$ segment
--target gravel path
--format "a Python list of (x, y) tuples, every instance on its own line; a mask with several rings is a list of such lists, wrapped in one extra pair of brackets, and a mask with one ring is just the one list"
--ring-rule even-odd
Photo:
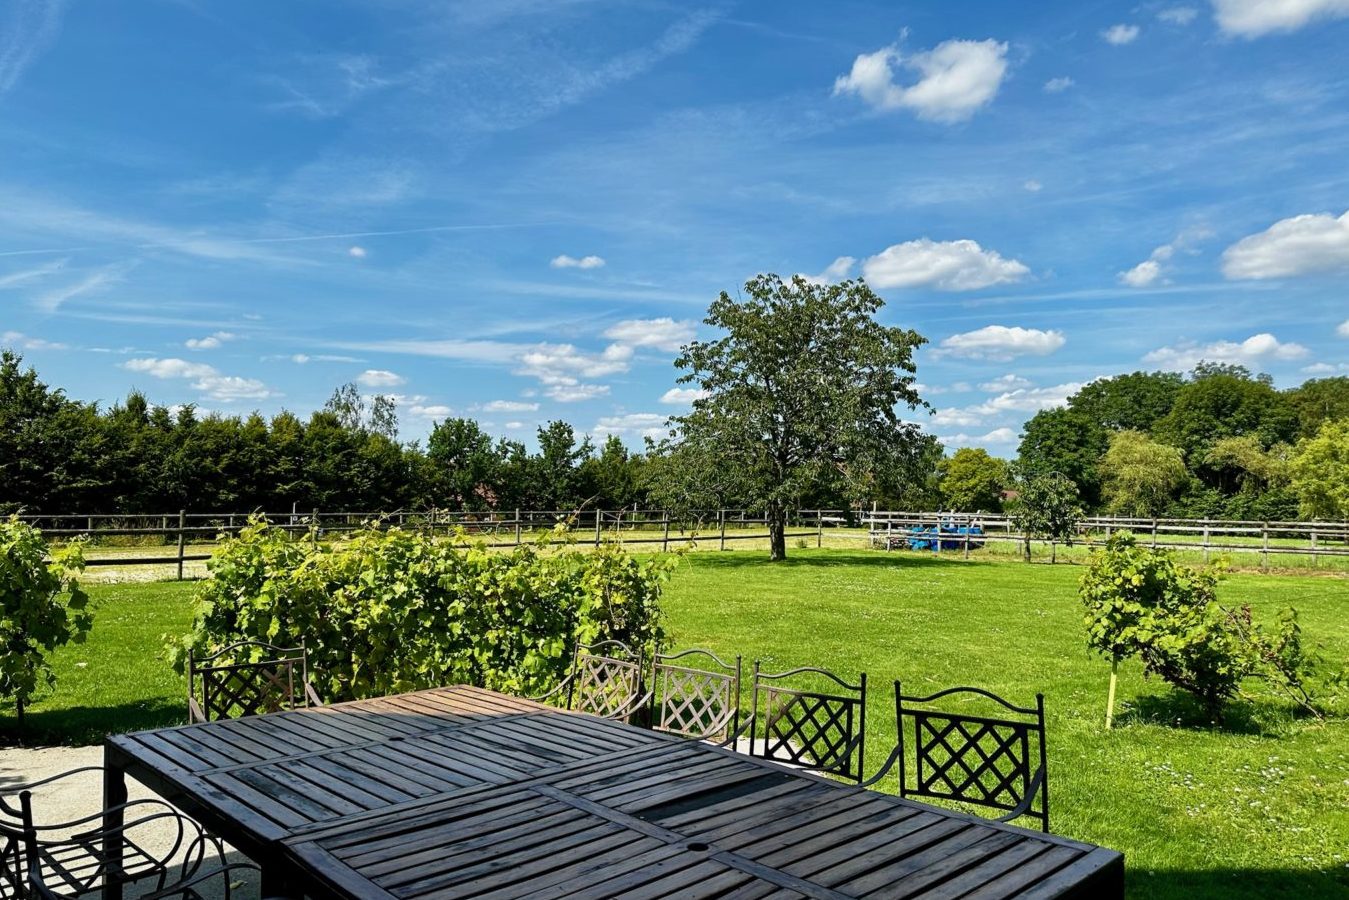
[[(17, 792), (28, 783), (80, 767), (101, 765), (103, 754), (101, 746), (22, 749), (0, 749), (0, 792), (14, 795), (17, 804)], [(40, 788), (33, 798), (35, 820), (49, 822), (69, 821), (91, 815), (101, 809), (102, 785), (100, 772), (90, 772), (62, 780), (53, 786)], [(178, 832), (170, 819), (147, 824), (135, 832), (135, 840), (151, 851), (165, 851), (172, 846)], [(247, 900), (258, 897), (258, 886), (251, 872), (236, 876), (232, 897)], [(212, 879), (199, 889), (207, 900), (223, 896), (223, 879)], [(135, 781), (128, 780), (129, 799), (158, 799), (155, 794)], [(231, 849), (228, 859), (231, 863), (247, 861)], [(128, 889), (127, 898), (134, 898), (138, 892)]]

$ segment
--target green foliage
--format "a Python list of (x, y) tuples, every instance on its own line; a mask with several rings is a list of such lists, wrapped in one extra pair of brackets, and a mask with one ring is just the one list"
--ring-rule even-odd
[(1136, 656), (1142, 660), (1146, 672), (1196, 696), (1213, 722), (1222, 720), (1224, 705), (1237, 693), (1243, 680), (1254, 675), (1270, 680), (1305, 708), (1317, 712), (1307, 684), (1319, 661), (1304, 651), (1296, 609), (1281, 609), (1276, 634), (1272, 637), (1252, 620), (1250, 608), (1228, 609), (1217, 602), (1218, 571), (1213, 569), (1200, 570), (1177, 564), (1169, 551), (1140, 547), (1131, 532), (1118, 532), (1093, 553), (1088, 571), (1081, 578), (1080, 595), (1086, 611), (1087, 643), (1091, 649), (1117, 660)]
[(1078, 523), (1084, 515), (1077, 489), (1071, 480), (1060, 474), (1053, 474), (1032, 476), (1023, 483), (1011, 514), (1012, 520), (1018, 530), (1030, 537), (1056, 540), (1071, 544)]
[(1326, 421), (1349, 419), (1349, 375), (1308, 380), (1298, 387), (1287, 392), (1288, 399), (1297, 416), (1299, 425), (1299, 437), (1313, 437)]
[(1025, 424), (1018, 450), (1018, 469), (1026, 476), (1060, 473), (1074, 482), (1085, 501), (1093, 507), (1100, 502), (1101, 486), (1098, 464), (1109, 445), (1109, 432), (1082, 412), (1077, 411), (1070, 406), (1044, 410), (1037, 413)]
[(1299, 441), (1290, 465), (1292, 488), (1299, 497), (1303, 515), (1313, 518), (1342, 519), (1349, 518), (1349, 418), (1336, 421), (1332, 420), (1324, 422), (1314, 436)]
[(1252, 378), (1244, 367), (1198, 366), (1191, 380), (1181, 388), (1169, 413), (1156, 423), (1153, 432), (1157, 439), (1181, 450), (1188, 464), (1198, 467), (1212, 446), (1220, 439), (1245, 435), (1253, 436), (1262, 448), (1293, 441), (1297, 432), (1297, 418), (1286, 398), (1273, 388), (1266, 376)]
[(1109, 447), (1100, 464), (1106, 508), (1113, 514), (1144, 517), (1160, 515), (1168, 503), (1186, 483), (1189, 476), (1180, 450), (1160, 443), (1137, 431), (1121, 431), (1112, 436)]
[(734, 299), (724, 291), (710, 306), (705, 322), (724, 336), (710, 341), (695, 341), (685, 347), (675, 366), (685, 371), (679, 383), (694, 384), (704, 393), (688, 415), (673, 419), (678, 434), (672, 443), (700, 463), (694, 471), (712, 467), (728, 469), (766, 517), (770, 532), (770, 559), (785, 558), (786, 511), (808, 494), (831, 488), (853, 499), (879, 494), (887, 486), (921, 478), (915, 467), (931, 440), (914, 424), (901, 421), (897, 409), (925, 406), (915, 390), (913, 351), (926, 340), (914, 331), (884, 326), (875, 319), (884, 302), (863, 281), (815, 285), (798, 276), (787, 282), (775, 275), (761, 275), (746, 283), (743, 298)]
[(46, 655), (69, 642), (82, 643), (92, 624), (92, 616), (87, 610), (87, 597), (79, 585), (78, 574), (85, 568), (79, 543), (69, 544), (49, 556), (47, 545), (39, 531), (13, 517), (0, 522), (0, 649), (0, 697), (14, 700), (20, 725), (24, 718), (24, 710), (41, 684), (51, 686), (56, 682)]
[(662, 583), (674, 564), (674, 557), (642, 562), (609, 544), (589, 552), (548, 550), (528, 544), (510, 553), (493, 552), (480, 543), (439, 540), (406, 531), (369, 526), (330, 546), (297, 540), (257, 519), (236, 538), (225, 542), (210, 565), (212, 575), (200, 588), (201, 605), (191, 634), (170, 646), (179, 667), (188, 648), (203, 654), (246, 638), (290, 647), (305, 640), (317, 690), (328, 700), (354, 699), (454, 683), (470, 683), (501, 690), (531, 694), (553, 684), (566, 668), (574, 643), (616, 638), (637, 647), (655, 645), (663, 639), (658, 603)]
[(939, 487), (943, 509), (965, 512), (998, 512), (1002, 505), (1002, 493), (1011, 481), (1009, 467), (1004, 460), (994, 457), (981, 448), (962, 448), (938, 463)]

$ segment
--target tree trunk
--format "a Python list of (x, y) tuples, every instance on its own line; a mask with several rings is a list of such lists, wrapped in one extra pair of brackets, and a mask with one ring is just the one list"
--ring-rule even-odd
[(786, 540), (785, 536), (786, 524), (786, 509), (776, 504), (770, 504), (766, 512), (770, 536), (770, 561), (786, 560)]
[(1023, 560), (1030, 563), (1031, 557), (1031, 542), (1029, 538), (1023, 538)]

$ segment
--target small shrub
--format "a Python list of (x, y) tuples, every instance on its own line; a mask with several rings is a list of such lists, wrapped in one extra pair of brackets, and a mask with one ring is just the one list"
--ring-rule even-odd
[(1230, 609), (1216, 602), (1218, 571), (1178, 565), (1169, 551), (1140, 547), (1131, 532), (1117, 532), (1093, 554), (1088, 572), (1082, 578), (1080, 592), (1085, 608), (1089, 647), (1116, 660), (1134, 656), (1141, 658), (1146, 672), (1198, 697), (1211, 721), (1221, 721), (1225, 704), (1239, 691), (1242, 681), (1251, 675), (1268, 679), (1306, 710), (1320, 715), (1307, 683), (1321, 661), (1304, 650), (1296, 609), (1280, 610), (1277, 633), (1271, 638), (1252, 618), (1250, 607)]
[(69, 642), (82, 643), (92, 624), (86, 597), (77, 580), (84, 567), (81, 545), (75, 541), (51, 552), (40, 531), (14, 516), (0, 522), (0, 649), (0, 697), (14, 700), (19, 727), (23, 727), (25, 708), (41, 683), (51, 687), (56, 682), (46, 655)]
[(200, 588), (201, 606), (190, 635), (173, 643), (174, 657), (180, 669), (187, 649), (203, 654), (246, 638), (290, 647), (305, 639), (316, 689), (328, 700), (356, 699), (454, 683), (470, 683), (499, 690), (530, 693), (552, 686), (566, 670), (574, 643), (616, 639), (637, 647), (658, 644), (662, 638), (658, 602), (661, 586), (673, 563), (670, 558), (641, 562), (612, 544), (584, 552), (526, 545), (504, 554), (458, 537), (436, 539), (401, 529), (364, 528), (328, 545), (293, 541), (282, 531), (257, 520), (223, 544), (210, 564), (211, 576)]

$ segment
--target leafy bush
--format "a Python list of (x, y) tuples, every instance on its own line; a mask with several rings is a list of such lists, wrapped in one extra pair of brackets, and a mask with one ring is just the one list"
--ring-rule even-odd
[(1071, 545), (1077, 526), (1083, 515), (1077, 487), (1069, 478), (1057, 473), (1030, 476), (1023, 484), (1011, 513), (1012, 522), (1027, 538), (1024, 546), (1025, 558), (1030, 558), (1030, 538), (1050, 539)]
[(14, 700), (19, 726), (23, 725), (25, 707), (42, 682), (51, 687), (56, 682), (45, 655), (69, 642), (82, 643), (92, 624), (92, 616), (87, 610), (87, 598), (76, 579), (84, 567), (81, 544), (73, 542), (51, 553), (40, 531), (14, 516), (0, 522), (0, 649), (0, 697)]
[(1167, 682), (1197, 696), (1212, 721), (1221, 721), (1224, 706), (1238, 691), (1245, 677), (1265, 677), (1307, 710), (1320, 714), (1307, 683), (1321, 661), (1304, 649), (1295, 609), (1280, 610), (1277, 632), (1272, 636), (1252, 620), (1250, 608), (1229, 609), (1216, 602), (1217, 570), (1199, 570), (1176, 564), (1171, 552), (1140, 547), (1128, 531), (1116, 533), (1093, 554), (1088, 572), (1082, 578), (1080, 592), (1086, 611), (1089, 647), (1116, 660), (1134, 656), (1141, 658), (1147, 674), (1159, 675)]
[(181, 668), (187, 649), (205, 654), (246, 638), (286, 646), (306, 641), (315, 688), (327, 700), (357, 699), (453, 683), (470, 683), (500, 690), (530, 693), (549, 687), (565, 672), (574, 643), (616, 638), (634, 646), (650, 646), (662, 640), (658, 601), (662, 583), (674, 563), (669, 559), (640, 562), (611, 544), (585, 552), (526, 545), (506, 554), (463, 539), (437, 539), (398, 529), (364, 528), (331, 545), (299, 541), (257, 519), (236, 537), (225, 542), (210, 564), (211, 576), (200, 588), (201, 605), (191, 634), (173, 644), (175, 663)]

